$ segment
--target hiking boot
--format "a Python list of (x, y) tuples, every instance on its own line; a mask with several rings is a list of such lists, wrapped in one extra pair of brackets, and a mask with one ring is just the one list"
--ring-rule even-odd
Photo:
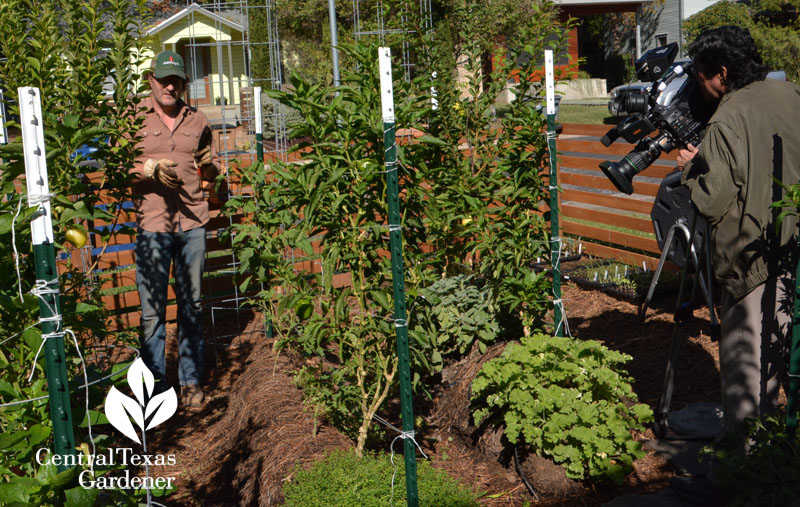
[(728, 505), (729, 498), (716, 482), (705, 476), (675, 476), (670, 479), (670, 489), (674, 492), (676, 496), (685, 501), (694, 505), (709, 507), (723, 507)]
[(204, 393), (198, 384), (190, 384), (188, 385), (182, 386), (181, 393), (181, 400), (183, 405), (187, 407), (193, 407), (200, 406), (204, 399)]

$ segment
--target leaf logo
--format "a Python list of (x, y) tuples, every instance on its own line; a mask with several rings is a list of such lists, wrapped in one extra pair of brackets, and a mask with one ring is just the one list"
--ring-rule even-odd
[(141, 430), (142, 434), (170, 418), (177, 409), (177, 396), (173, 387), (161, 393), (153, 396), (155, 381), (153, 374), (146, 366), (141, 358), (137, 358), (128, 370), (127, 381), (135, 396), (135, 400), (121, 392), (112, 386), (106, 398), (105, 405), (105, 413), (110, 423), (127, 437), (142, 445), (138, 434), (131, 421), (135, 422)]

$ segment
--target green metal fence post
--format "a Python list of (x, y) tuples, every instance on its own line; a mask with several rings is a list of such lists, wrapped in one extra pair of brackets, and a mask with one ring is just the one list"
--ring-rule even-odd
[[(18, 89), (28, 197), (29, 206), (39, 206), (40, 214), (31, 224), (36, 278), (36, 285), (33, 292), (39, 296), (40, 317), (46, 366), (46, 373), (54, 439), (54, 453), (63, 456), (74, 455), (76, 451), (70, 404), (60, 303), (58, 277), (55, 255), (52, 226), (40, 93), (38, 88), (24, 87)], [(70, 467), (59, 465), (57, 470), (62, 471)]]
[[(792, 442), (796, 433), (798, 418), (798, 396), (800, 393), (800, 262), (799, 260), (796, 270), (794, 304), (794, 310), (792, 324), (792, 337), (789, 361), (789, 377), (787, 389), (787, 408), (786, 421), (788, 433)], [(798, 237), (798, 251), (800, 251), (800, 237)]]
[(415, 442), (413, 438), (414, 428), (408, 338), (408, 327), (406, 311), (401, 223), (399, 203), (399, 191), (397, 153), (391, 65), (391, 53), (389, 47), (379, 47), (379, 65), (382, 107), (386, 176), (392, 274), (394, 291), (395, 323), (397, 334), (398, 368), (400, 377), (400, 392), (406, 478), (407, 506), (414, 507), (418, 506), (418, 496)]
[(563, 306), (561, 300), (561, 273), (560, 269), (561, 239), (559, 232), (559, 217), (556, 146), (555, 107), (553, 61), (553, 51), (548, 49), (545, 53), (545, 77), (547, 132), (550, 172), (549, 181), (551, 232), (551, 259), (553, 278), (554, 308), (554, 336), (563, 336), (564, 332), (563, 317)]

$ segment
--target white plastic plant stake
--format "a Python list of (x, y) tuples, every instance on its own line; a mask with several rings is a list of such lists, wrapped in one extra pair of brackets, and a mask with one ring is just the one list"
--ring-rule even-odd
[(379, 57), (380, 92), (382, 107), (382, 117), (384, 123), (395, 123), (395, 118), (393, 100), (393, 86), (391, 68), (391, 52), (389, 47), (379, 47)]
[(555, 115), (554, 82), (553, 57), (553, 51), (549, 49), (545, 51), (545, 71), (546, 111), (546, 115)]
[(47, 165), (45, 152), (44, 133), (41, 106), (41, 98), (39, 88), (23, 87), (18, 89), (19, 97), (20, 114), (29, 207), (39, 205), (44, 213), (33, 220), (31, 224), (33, 244), (38, 245), (48, 243), (53, 244), (53, 236), (50, 199), (45, 198), (49, 193)]
[(262, 102), (262, 91), (261, 87), (254, 87), (253, 96), (254, 100), (255, 116), (255, 133), (263, 135), (263, 125)]

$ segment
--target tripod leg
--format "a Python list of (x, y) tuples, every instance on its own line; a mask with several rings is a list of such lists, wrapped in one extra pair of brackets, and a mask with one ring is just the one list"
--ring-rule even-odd
[[(709, 310), (711, 329), (711, 336), (713, 341), (717, 341), (721, 334), (720, 324), (715, 309), (713, 299), (713, 275), (711, 265), (711, 259), (707, 254), (710, 250), (710, 238), (706, 235), (703, 242), (699, 257), (692, 247), (692, 258), (706, 304)], [(702, 270), (700, 264), (701, 259), (705, 261)]]
[(676, 320), (673, 331), (670, 354), (667, 361), (664, 381), (661, 395), (655, 415), (654, 430), (655, 434), (660, 438), (664, 438), (667, 433), (667, 417), (671, 407), (671, 403), (674, 390), (674, 383), (677, 370), (677, 364), (683, 332), (682, 331), (683, 323)]
[[(686, 254), (681, 271), (678, 295), (674, 315), (674, 325), (670, 353), (666, 367), (664, 382), (661, 395), (655, 415), (654, 432), (660, 438), (664, 438), (667, 432), (667, 417), (671, 407), (674, 385), (681, 342), (683, 335), (683, 326), (686, 321), (687, 313), (691, 311), (691, 296), (688, 302), (683, 302), (686, 280), (690, 264), (690, 255), (694, 255), (694, 259), (696, 264), (696, 254), (692, 248), (691, 239), (695, 233), (696, 217), (691, 224), (691, 231), (681, 224), (673, 225), (683, 231), (686, 237)], [(691, 293), (693, 298), (697, 285), (697, 279), (695, 279)]]
[(639, 311), (639, 317), (643, 320), (645, 319), (647, 310), (651, 301), (661, 273), (664, 265), (666, 263), (673, 241), (676, 239), (675, 232), (681, 226), (678, 224), (672, 226), (668, 232), (660, 258), (649, 287), (647, 295)]

